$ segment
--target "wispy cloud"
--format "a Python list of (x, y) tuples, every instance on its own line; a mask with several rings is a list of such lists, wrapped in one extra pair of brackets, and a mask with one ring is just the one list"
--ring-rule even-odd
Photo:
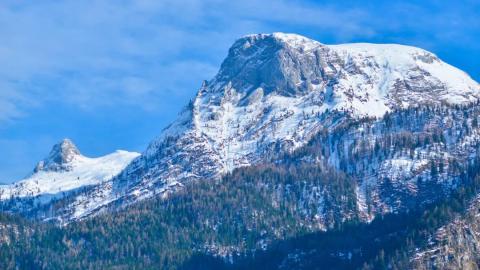
[(13, 81), (7, 88), (2, 84), (0, 120), (19, 116), (30, 106), (20, 100), (33, 100), (38, 103), (48, 104), (49, 100), (61, 98), (80, 108), (89, 108), (121, 103), (136, 103), (139, 108), (151, 108), (147, 101), (161, 104), (165, 92), (176, 95), (192, 94), (192, 81), (196, 80), (197, 87), (201, 80), (211, 77), (230, 43), (239, 35), (276, 29), (274, 24), (283, 23), (316, 26), (320, 29), (337, 28), (340, 35), (360, 31), (355, 18), (361, 18), (362, 11), (342, 11), (329, 7), (324, 8), (298, 3), (291, 4), (284, 1), (276, 1), (266, 4), (260, 4), (256, 1), (151, 1), (96, 1), (88, 2), (64, 0), (35, 2), (23, 1), (8, 1), (0, 6), (0, 34), (3, 38), (0, 47), (0, 80)]
[(433, 47), (438, 40), (453, 42), (474, 42), (475, 38), (457, 29), (474, 31), (480, 27), (478, 18), (470, 8), (476, 1), (467, 1), (465, 5), (439, 4), (436, 0), (423, 4), (404, 2), (362, 4), (327, 1), (320, 4), (315, 1), (252, 1), (189, 0), (177, 1), (130, 0), (76, 1), (71, 0), (34, 2), (11, 0), (0, 5), (0, 34), (3, 38), (0, 44), (0, 121), (22, 116), (34, 103), (40, 105), (61, 99), (81, 109), (93, 109), (97, 106), (105, 106), (123, 103), (136, 106), (140, 109), (151, 109), (165, 101), (165, 93), (182, 96), (191, 95), (202, 79), (207, 79), (213, 75), (229, 44), (238, 36), (253, 32), (268, 32), (282, 30), (298, 30), (336, 42), (367, 40), (401, 41)]

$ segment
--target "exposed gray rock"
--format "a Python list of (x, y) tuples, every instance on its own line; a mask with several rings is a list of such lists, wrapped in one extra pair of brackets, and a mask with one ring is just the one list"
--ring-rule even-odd
[(80, 151), (78, 149), (70, 139), (63, 139), (62, 141), (54, 145), (48, 157), (37, 164), (33, 172), (44, 171), (59, 171), (63, 170), (67, 171), (71, 169), (71, 167), (69, 164), (75, 157), (81, 155)]

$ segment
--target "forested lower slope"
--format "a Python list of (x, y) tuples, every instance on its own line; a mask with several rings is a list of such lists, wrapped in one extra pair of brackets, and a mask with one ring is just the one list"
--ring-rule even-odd
[(320, 166), (302, 165), (261, 166), (237, 170), (217, 182), (191, 183), (167, 200), (160, 198), (149, 200), (116, 213), (106, 214), (61, 228), (52, 225), (27, 223), (18, 227), (10, 227), (19, 233), (10, 233), (8, 241), (4, 241), (0, 254), (1, 269), (13, 269), (16, 265), (21, 269), (103, 269), (111, 267), (117, 269), (142, 269), (152, 267), (176, 268), (185, 260), (197, 253), (231, 257), (248, 255), (256, 249), (265, 249), (274, 241), (338, 226), (347, 220), (356, 220), (356, 207), (354, 195), (355, 183), (345, 175)]
[[(432, 269), (436, 265), (427, 263), (425, 259), (414, 259), (432, 249), (431, 240), (441, 228), (462, 219), (471, 207), (472, 200), (478, 193), (479, 149), (478, 104), (466, 106), (431, 106), (395, 111), (380, 119), (372, 118), (355, 119), (336, 112), (320, 117), (330, 128), (320, 130), (307, 145), (289, 154), (269, 152), (268, 161), (257, 165), (237, 169), (216, 180), (194, 180), (177, 187), (175, 192), (159, 195), (119, 210), (110, 209), (94, 217), (59, 227), (52, 224), (24, 220), (11, 216), (3, 216), (1, 226), (0, 268), (5, 269), (165, 269), (198, 269), (201, 264), (207, 269), (217, 268), (252, 269), (352, 269), (363, 268), (384, 269), (386, 265), (399, 269), (410, 268), (413, 263)], [(52, 207), (65, 203), (62, 199), (55, 202)]]

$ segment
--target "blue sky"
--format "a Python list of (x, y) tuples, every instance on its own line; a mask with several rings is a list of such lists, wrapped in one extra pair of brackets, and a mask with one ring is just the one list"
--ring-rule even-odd
[(292, 32), (301, 34), (327, 44), (354, 42), (397, 43), (418, 46), (436, 53), (439, 57), (469, 73), (475, 80), (480, 81), (480, 1), (368, 1), (281, 1), (155, 0), (41, 1), (5, 0), (0, 5), (0, 182), (12, 182), (28, 174), (37, 161), (45, 157), (54, 143), (65, 137), (71, 138), (86, 156), (98, 156), (120, 149), (140, 151), (168, 124), (195, 93), (204, 79), (210, 79), (216, 72), (229, 47), (237, 38), (250, 33), (279, 32)]

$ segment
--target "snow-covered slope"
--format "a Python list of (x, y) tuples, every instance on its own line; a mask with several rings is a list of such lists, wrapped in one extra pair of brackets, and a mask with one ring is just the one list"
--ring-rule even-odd
[(32, 174), (24, 179), (12, 184), (0, 187), (0, 200), (6, 200), (13, 198), (26, 198), (31, 197), (44, 196), (49, 198), (84, 186), (93, 185), (110, 179), (119, 173), (128, 164), (139, 155), (138, 153), (123, 151), (119, 150), (111, 154), (96, 158), (84, 157), (70, 140), (66, 139), (55, 145), (47, 158), (39, 162)]
[(182, 111), (177, 120), (164, 130), (160, 136), (151, 143), (144, 153), (123, 170), (121, 174), (92, 188), (74, 200), (62, 214), (64, 219), (80, 218), (95, 212), (107, 205), (125, 205), (156, 194), (167, 194), (187, 181), (213, 179), (236, 168), (261, 162), (274, 153), (294, 150), (304, 145), (321, 129), (328, 128), (327, 124), (320, 121), (320, 116), (335, 111), (342, 111), (351, 117), (382, 117), (385, 113), (395, 109), (426, 104), (463, 104), (473, 102), (480, 97), (480, 86), (463, 72), (441, 61), (433, 54), (421, 49), (399, 45), (364, 44), (324, 45), (316, 41), (294, 34), (275, 33), (251, 35), (241, 38), (233, 44), (217, 75), (209, 81), (204, 82), (193, 101)]
[[(354, 44), (327, 46), (298, 35), (276, 33), (247, 36), (235, 42), (216, 77), (204, 83), (190, 107), (185, 110), (176, 122), (166, 129), (161, 136), (150, 145), (143, 157), (157, 156), (169, 138), (184, 137), (196, 137), (192, 141), (203, 146), (192, 150), (209, 152), (212, 161), (220, 166), (221, 173), (256, 161), (265, 148), (279, 142), (290, 150), (304, 144), (322, 125), (314, 116), (328, 111), (337, 110), (351, 112), (353, 116), (380, 116), (393, 109), (428, 103), (464, 103), (475, 101), (480, 95), (480, 86), (463, 72), (441, 61), (434, 55), (421, 49), (399, 45)], [(189, 172), (188, 167), (177, 172)], [(178, 178), (176, 173), (172, 180)]]

